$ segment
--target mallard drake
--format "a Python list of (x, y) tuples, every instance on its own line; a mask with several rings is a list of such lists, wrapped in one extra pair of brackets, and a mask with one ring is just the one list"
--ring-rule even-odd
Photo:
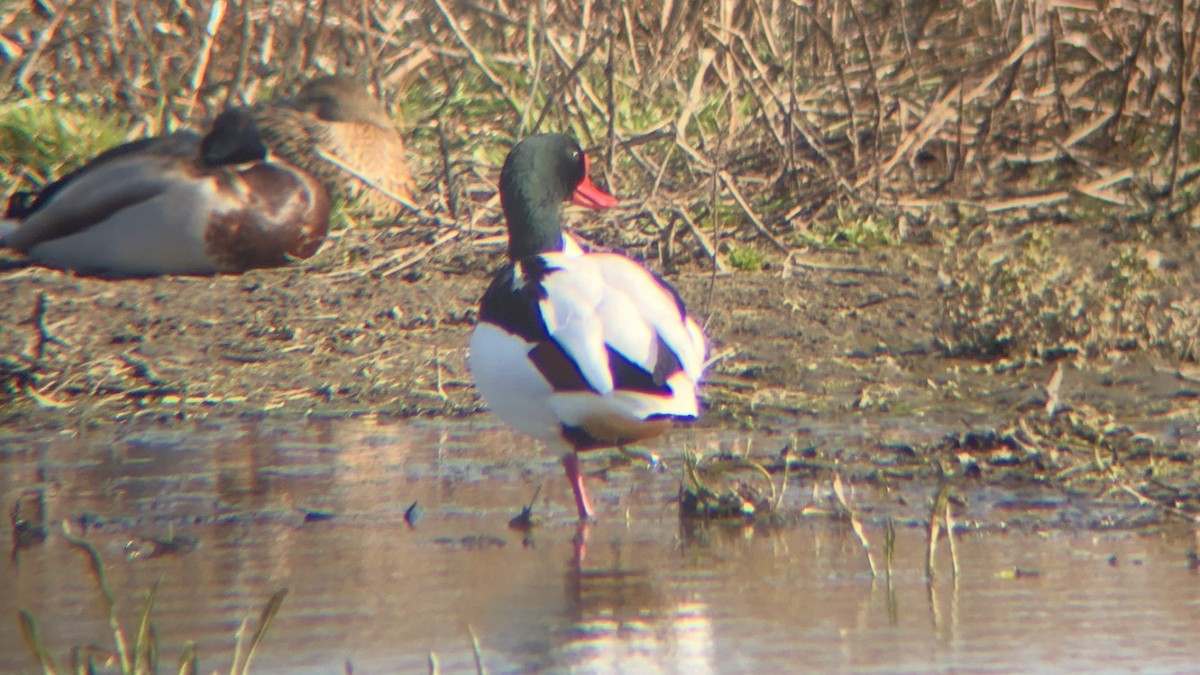
[(202, 138), (201, 134), (186, 129), (174, 133), (132, 141), (109, 149), (89, 160), (86, 164), (43, 186), (38, 191), (17, 191), (10, 196), (4, 217), (15, 220), (23, 220), (47, 204), (54, 195), (69, 183), (79, 178), (84, 172), (92, 170), (111, 161), (135, 155), (159, 155), (184, 159), (195, 157), (199, 149)]
[(524, 139), (508, 154), (500, 177), (500, 195), (508, 231), (508, 263), (498, 272), (481, 300), (478, 323), (470, 339), (468, 364), (479, 392), (492, 411), (509, 424), (562, 452), (562, 464), (573, 491), (580, 520), (591, 520), (593, 510), (585, 490), (577, 452), (623, 445), (664, 433), (674, 422), (698, 417), (697, 389), (707, 351), (704, 335), (671, 285), (638, 263), (620, 254), (587, 252), (562, 228), (561, 204), (565, 201), (597, 210), (616, 205), (616, 198), (594, 186), (588, 175), (589, 160), (576, 142), (560, 134), (541, 134)]
[(151, 152), (117, 148), (60, 182), (16, 229), (6, 234), (0, 242), (41, 265), (109, 276), (143, 276), (165, 274), (210, 274), (284, 265), (292, 258), (305, 258), (314, 254), (326, 235), (331, 204), (325, 189), (310, 175), (283, 162), (265, 161), (267, 151), (249, 110), (237, 107), (218, 115), (207, 135), (187, 154), (184, 138), (168, 146), (172, 150)]
[(374, 186), (411, 202), (415, 187), (409, 167), (404, 145), (395, 125), (377, 101), (368, 95), (363, 85), (348, 76), (322, 76), (305, 83), (294, 100), (283, 100), (255, 107), (254, 114), (260, 133), (272, 152), (317, 177), (326, 187), (332, 197), (348, 200), (360, 199), (360, 203), (374, 216), (393, 217), (402, 212), (402, 206)]

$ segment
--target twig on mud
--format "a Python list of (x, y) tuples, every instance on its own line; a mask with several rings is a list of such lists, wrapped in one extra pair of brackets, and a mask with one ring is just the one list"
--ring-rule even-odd
[[(534, 3), (535, 9), (535, 16), (530, 19), (527, 31), (536, 33), (532, 47), (533, 72), (530, 80), (528, 97), (526, 103), (522, 108), (517, 130), (517, 134), (523, 134), (527, 125), (530, 111), (535, 104), (537, 91), (539, 87), (543, 73), (545, 45), (546, 41), (545, 0), (538, 0)], [(531, 27), (536, 20), (536, 31)], [(537, 124), (530, 132), (536, 132)], [(548, 97), (548, 103), (554, 98)], [(565, 78), (559, 82), (566, 82)], [(540, 124), (541, 115), (538, 120)]]
[(984, 204), (984, 209), (989, 213), (994, 213), (1021, 208), (1029, 209), (1054, 205), (1068, 200), (1074, 191), (1099, 200), (1119, 205), (1129, 205), (1129, 201), (1123, 197), (1106, 189), (1118, 183), (1124, 182), (1134, 177), (1134, 169), (1127, 168), (1090, 181), (1078, 183), (1067, 189), (1040, 195), (1031, 195), (995, 201)]
[(849, 266), (843, 266), (805, 261), (799, 257), (804, 254), (799, 251), (791, 251), (784, 263), (784, 274), (791, 274), (791, 267), (800, 267), (817, 270), (883, 277), (889, 275), (886, 271), (878, 269)]
[[(712, 261), (714, 266), (719, 272), (724, 273), (728, 271), (727, 267), (717, 254), (715, 248), (708, 237), (688, 215), (683, 209), (675, 209), (674, 214), (681, 219), (696, 238), (702, 249), (705, 253)], [(661, 225), (655, 215), (651, 211), (651, 217), (661, 229)]]
[(947, 499), (944, 504), (942, 515), (943, 520), (945, 524), (945, 529), (951, 557), (951, 564), (952, 578), (956, 584), (960, 574), (958, 551), (954, 532), (955, 522), (953, 517), (951, 500)]
[[(603, 116), (605, 112), (605, 107), (600, 98), (595, 92), (586, 78), (575, 77), (574, 82), (578, 90), (583, 93), (583, 98), (591, 107), (592, 112), (598, 116)], [(573, 60), (568, 57), (566, 50), (554, 34), (547, 34), (547, 40), (548, 44), (562, 66), (571, 68), (577, 59)], [(580, 116), (587, 118), (582, 106), (578, 105)], [(582, 129), (585, 133), (589, 130), (585, 124)], [(588, 135), (588, 142), (592, 143), (593, 139)], [(581, 102), (576, 97), (576, 103)]]
[[(161, 129), (171, 120), (170, 104), (176, 93), (175, 89), (165, 85), (160, 60), (166, 60), (155, 50), (153, 41), (144, 28), (137, 12), (130, 12), (123, 18), (133, 32), (136, 39), (132, 41), (146, 51), (145, 59), (146, 67), (150, 74), (153, 91), (157, 92), (155, 124)], [(118, 13), (113, 9), (108, 9), (110, 29), (108, 33), (114, 55), (124, 52), (130, 44), (117, 44), (115, 36), (119, 35), (117, 28)], [(125, 86), (132, 88), (133, 85), (128, 76), (122, 71)]]
[(731, 175), (726, 170), (720, 170), (719, 175), (722, 182), (729, 190), (735, 200), (760, 233), (777, 248), (786, 254), (791, 250), (785, 245), (773, 234), (769, 230), (753, 210), (745, 198), (738, 189)]
[(618, 24), (617, 11), (619, 3), (614, 2), (609, 4), (607, 16), (606, 40), (597, 40), (597, 45), (607, 43), (607, 52), (605, 66), (606, 98), (607, 112), (605, 165), (606, 175), (610, 180), (614, 173), (616, 138), (615, 128), (617, 113), (615, 98), (615, 68), (614, 63), (617, 39), (615, 33)]
[(35, 349), (35, 359), (40, 361), (44, 356), (46, 345), (51, 344), (66, 348), (71, 346), (68, 342), (53, 335), (46, 324), (48, 297), (45, 292), (39, 292), (31, 320), (39, 334)]
[(1183, 26), (1184, 22), (1184, 1), (1176, 0), (1174, 4), (1174, 17), (1176, 25), (1175, 36), (1172, 46), (1173, 56), (1177, 65), (1172, 82), (1174, 100), (1172, 118), (1164, 144), (1167, 149), (1165, 161), (1169, 164), (1166, 185), (1173, 199), (1176, 194), (1180, 160), (1184, 110), (1187, 99), (1185, 81), (1189, 78), (1183, 65), (1187, 60), (1186, 55), (1194, 52), (1197, 29), (1200, 24), (1200, 12), (1194, 12), (1190, 34), (1190, 44), (1185, 46)]
[(458, 198), (454, 176), (451, 170), (452, 163), (450, 156), (450, 149), (445, 130), (445, 123), (441, 108), (439, 108), (434, 119), (433, 125), (438, 141), (438, 151), (441, 162), (441, 173), (440, 178), (443, 184), (445, 204), (452, 218), (458, 219)]
[(479, 639), (472, 624), (468, 624), (468, 630), (471, 641), (477, 675), (485, 675), (486, 671), (483, 662), (482, 650)]
[[(891, 158), (882, 164), (877, 170), (886, 176), (909, 151), (921, 148), (933, 137), (947, 120), (951, 106), (955, 104), (961, 94), (960, 89), (965, 88), (964, 82), (953, 87), (936, 102), (913, 130), (907, 134), (897, 147)], [(966, 103), (973, 103), (984, 94), (991, 90), (994, 83), (1006, 70), (1019, 61), (1038, 44), (1039, 38), (1030, 34), (1009, 54), (1007, 59), (999, 65), (963, 97)], [(861, 187), (874, 178), (872, 171), (858, 181), (855, 187)]]
[(989, 213), (998, 213), (1004, 211), (1021, 208), (1029, 209), (1053, 205), (1068, 201), (1071, 192), (1064, 190), (1041, 195), (1029, 195), (1008, 199), (999, 200), (987, 203), (984, 208)]
[(703, 364), (703, 370), (709, 370), (711, 366), (727, 358), (729, 358), (737, 354), (737, 349), (733, 348), (729, 348), (709, 357)]
[(950, 485), (944, 478), (935, 497), (933, 505), (931, 509), (928, 530), (925, 571), (926, 582), (930, 583), (936, 578), (936, 553), (938, 541), (945, 526), (945, 517), (948, 512), (948, 506), (951, 489)]
[(1136, 489), (1126, 483), (1119, 481), (1114, 481), (1118, 488), (1134, 497), (1140, 505), (1151, 506), (1161, 509), (1168, 514), (1180, 518), (1185, 521), (1194, 524), (1200, 524), (1200, 516), (1185, 511), (1165, 502), (1148, 497)]
[(598, 47), (603, 44), (604, 34), (578, 57), (572, 67), (559, 81), (554, 89), (550, 91), (536, 121), (529, 132), (533, 133), (537, 132), (548, 113), (557, 105), (561, 104), (558, 97), (567, 84), (576, 80), (578, 73), (589, 61), (591, 57)]
[(136, 375), (151, 385), (157, 387), (167, 386), (169, 383), (158, 375), (147, 361), (138, 358), (134, 356), (129, 352), (125, 352), (118, 355), (119, 358), (134, 371)]
[(840, 473), (834, 471), (832, 482), (833, 491), (840, 505), (844, 510), (863, 551), (873, 578), (878, 578), (878, 571), (861, 518), (851, 507), (847, 498)]
[(240, 0), (242, 28), (238, 46), (238, 57), (232, 79), (226, 91), (224, 102), (224, 107), (231, 107), (244, 93), (254, 27), (250, 12), (251, 0)]
[(783, 465), (780, 488), (773, 506), (773, 511), (777, 513), (781, 510), (784, 497), (788, 484), (790, 469), (791, 446), (789, 445), (784, 447), (781, 453), (781, 457)]
[(424, 260), (433, 252), (447, 242), (458, 237), (460, 233), (455, 230), (441, 235), (431, 243), (423, 247), (420, 251), (397, 264), (393, 267), (382, 272), (377, 271), (393, 261), (390, 260), (371, 268), (368, 273), (379, 273), (382, 278), (390, 277), (411, 267)]
[(23, 379), (21, 382), (21, 390), (29, 397), (41, 406), (48, 409), (62, 409), (71, 407), (70, 403), (57, 400), (47, 395), (41, 393), (30, 379)]
[(436, 344), (434, 347), (434, 357), (435, 373), (436, 391), (443, 401), (448, 401), (449, 397), (446, 393), (443, 386), (442, 361), (440, 354), (440, 349)]
[(904, 292), (874, 297), (853, 306), (859, 310), (879, 305), (902, 298), (914, 299), (918, 297), (914, 291)]
[[(983, 117), (975, 134), (974, 152), (983, 155), (992, 136), (995, 114), (1011, 100), (1025, 54), (1021, 53), (1008, 67), (1008, 76), (994, 104), (985, 108), (983, 112)], [(959, 106), (959, 113), (956, 117), (957, 124), (962, 125), (962, 108), (963, 102), (960, 97)]]
[[(854, 161), (856, 165), (860, 164), (860, 141), (854, 113), (856, 108), (847, 80), (845, 68), (843, 64), (844, 59), (841, 47), (833, 34), (832, 29), (822, 24), (817, 14), (806, 7), (798, 7), (807, 14), (818, 35), (824, 38), (827, 47), (830, 51), (830, 58), (834, 66), (837, 79), (850, 130), (849, 138), (853, 152)], [(864, 184), (860, 182), (859, 187)]]

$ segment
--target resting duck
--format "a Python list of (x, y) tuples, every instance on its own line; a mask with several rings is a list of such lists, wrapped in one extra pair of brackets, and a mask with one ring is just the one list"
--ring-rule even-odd
[[(283, 99), (253, 106), (244, 113), (252, 118), (261, 139), (273, 155), (314, 176), (322, 183), (331, 197), (349, 201), (357, 199), (367, 213), (379, 217), (394, 217), (402, 212), (402, 206), (375, 186), (411, 202), (415, 184), (409, 168), (404, 144), (394, 124), (379, 104), (368, 95), (361, 84), (348, 76), (321, 76), (307, 82), (294, 99)], [(23, 220), (45, 205), (54, 194), (85, 173), (113, 160), (136, 155), (189, 159), (195, 156), (202, 136), (190, 130), (131, 142), (103, 152), (79, 169), (42, 188), (41, 193), (17, 192), (9, 200), (6, 218)], [(336, 158), (335, 162), (321, 154)]]
[(562, 461), (582, 521), (590, 520), (594, 511), (586, 494), (577, 452), (624, 445), (663, 433), (676, 421), (698, 417), (697, 387), (707, 354), (704, 335), (672, 287), (632, 259), (617, 254), (586, 252), (562, 229), (561, 204), (565, 201), (597, 210), (615, 206), (616, 198), (594, 186), (588, 175), (588, 159), (575, 141), (555, 133), (527, 137), (508, 154), (500, 178), (501, 201), (509, 232), (508, 263), (496, 275), (482, 299), (478, 324), (471, 338), (468, 363), (480, 394), (493, 412), (514, 427), (563, 452)]
[(199, 149), (202, 137), (199, 133), (184, 130), (161, 136), (146, 138), (126, 143), (104, 151), (79, 168), (44, 186), (38, 191), (17, 191), (11, 195), (6, 208), (5, 217), (14, 220), (24, 220), (47, 204), (54, 195), (69, 183), (77, 179), (84, 173), (112, 161), (134, 155), (157, 155), (187, 159), (195, 157)]
[(284, 265), (292, 258), (305, 258), (314, 254), (326, 235), (331, 203), (324, 189), (313, 177), (286, 164), (266, 161), (267, 152), (250, 113), (242, 108), (222, 112), (197, 148), (186, 154), (182, 145), (167, 153), (113, 149), (39, 197), (27, 218), (14, 230), (4, 235), (0, 243), (45, 266), (116, 277), (170, 274), (210, 274)]
[[(279, 101), (254, 108), (254, 116), (262, 137), (272, 152), (317, 177), (333, 197), (345, 200), (358, 200), (368, 213), (380, 217), (394, 217), (402, 212), (401, 205), (373, 186), (377, 186), (410, 202), (415, 188), (403, 142), (393, 122), (375, 99), (368, 96), (362, 84), (347, 76), (324, 76), (309, 81), (292, 101)], [(347, 166), (349, 170), (324, 157), (322, 153), (332, 156)]]

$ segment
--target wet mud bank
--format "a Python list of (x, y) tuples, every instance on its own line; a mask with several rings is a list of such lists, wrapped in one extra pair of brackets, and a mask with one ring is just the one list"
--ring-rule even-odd
[[(706, 414), (698, 427), (759, 432), (772, 439), (753, 448), (766, 467), (783, 468), (777, 453), (789, 447), (794, 467), (870, 480), (951, 480), (967, 496), (997, 485), (1029, 484), (1070, 499), (1085, 497), (1113, 505), (1113, 514), (1132, 504), (1159, 518), (1193, 518), (1200, 510), (1195, 466), (1200, 444), (1200, 368), (1139, 351), (1114, 351), (1101, 358), (1064, 353), (1054, 358), (1010, 356), (986, 361), (947, 357), (939, 281), (930, 250), (909, 247), (870, 252), (820, 254), (788, 268), (716, 275), (692, 268), (669, 277), (711, 336), (713, 360), (703, 390)], [(170, 424), (212, 417), (338, 418), (366, 415), (466, 418), (482, 412), (465, 365), (466, 346), (479, 296), (502, 253), (493, 247), (455, 239), (438, 245), (376, 233), (346, 232), (303, 266), (212, 278), (165, 278), (116, 281), (83, 277), (6, 262), (0, 279), (0, 371), (0, 419), (12, 431), (78, 429), (131, 421)], [(840, 444), (820, 435), (829, 425), (880, 430), (858, 442)]]

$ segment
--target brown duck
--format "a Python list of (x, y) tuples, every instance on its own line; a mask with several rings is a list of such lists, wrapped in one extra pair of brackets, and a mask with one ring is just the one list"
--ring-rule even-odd
[(317, 177), (333, 197), (345, 200), (359, 200), (371, 215), (378, 217), (394, 217), (402, 213), (402, 206), (384, 192), (411, 202), (415, 186), (409, 167), (403, 142), (394, 124), (377, 101), (367, 94), (363, 85), (347, 76), (324, 76), (309, 81), (294, 99), (253, 107), (253, 113), (262, 138), (273, 153)]

